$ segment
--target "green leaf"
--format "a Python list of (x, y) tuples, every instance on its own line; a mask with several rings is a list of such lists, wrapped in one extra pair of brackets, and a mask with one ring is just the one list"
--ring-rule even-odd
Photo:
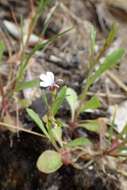
[(24, 54), (24, 56), (22, 56), (22, 58), (21, 63), (17, 72), (16, 81), (17, 83), (17, 81), (21, 81), (24, 77), (25, 72), (27, 68), (27, 66), (29, 62), (29, 61), (31, 58), (35, 53), (37, 51), (41, 50), (45, 48), (50, 44), (52, 43), (60, 37), (64, 36), (63, 35), (73, 29), (71, 28), (70, 28), (66, 30), (65, 31), (58, 34), (57, 34), (49, 39), (43, 42), (43, 41), (36, 44), (34, 48), (32, 48), (31, 52), (28, 54)]
[(97, 96), (93, 96), (91, 99), (86, 102), (85, 103), (85, 104), (81, 106), (80, 111), (80, 113), (86, 111), (88, 109), (95, 109), (99, 108), (101, 104)]
[(56, 141), (62, 146), (63, 142), (62, 144), (62, 128), (58, 127), (55, 127), (51, 129), (53, 135)]
[(96, 44), (96, 31), (94, 27), (92, 25), (91, 32), (91, 41), (90, 54), (92, 57), (94, 55)]
[(46, 150), (46, 151), (42, 153), (39, 157), (37, 161), (37, 167), (40, 171), (45, 173), (48, 174), (52, 173), (56, 171), (63, 165), (62, 161), (61, 156), (58, 152), (51, 150)]
[(127, 123), (126, 123), (120, 135), (123, 137), (124, 135), (124, 138), (127, 137)]
[(92, 132), (99, 133), (100, 131), (100, 127), (101, 127), (97, 121), (95, 120), (90, 120), (85, 123), (79, 124), (79, 128), (80, 127), (84, 128)]
[(45, 9), (51, 0), (38, 0), (37, 3), (38, 5), (37, 10), (37, 14), (40, 14), (38, 15), (42, 14), (42, 13), (44, 9), (44, 7)]
[(66, 91), (67, 87), (65, 85), (59, 92), (57, 96), (52, 105), (51, 110), (52, 114), (55, 115), (58, 111), (60, 108), (64, 100), (66, 95)]
[(107, 49), (108, 51), (108, 47), (109, 49), (111, 45), (116, 36), (116, 27), (113, 23), (110, 33), (108, 35), (108, 37), (107, 37), (103, 46), (99, 51), (99, 54), (97, 55), (97, 59), (96, 59), (98, 63), (98, 61), (99, 59), (104, 56), (104, 55), (106, 51)]
[(111, 44), (115, 38), (116, 36), (116, 26), (117, 25), (113, 24), (110, 32), (109, 33), (104, 45), (104, 47), (108, 48)]
[(87, 83), (88, 81), (88, 86), (92, 85), (95, 81), (96, 80), (105, 72), (109, 69), (111, 69), (117, 62), (118, 64), (118, 62), (122, 57), (124, 53), (124, 49), (120, 48), (116, 50), (106, 57), (104, 61), (95, 72), (88, 80)]
[(75, 111), (78, 105), (78, 97), (76, 92), (71, 88), (67, 88), (66, 93), (66, 99), (69, 105), (71, 110), (72, 119), (73, 121), (74, 117)]
[(5, 50), (5, 46), (3, 42), (1, 40), (0, 45), (0, 65), (1, 63), (1, 62), (4, 50)]
[(79, 137), (81, 138), (77, 138), (73, 140), (72, 140), (65, 145), (68, 147), (73, 148), (81, 146), (85, 146), (86, 145), (91, 144), (91, 142), (88, 138), (84, 137)]
[(26, 107), (30, 106), (31, 102), (31, 100), (23, 98), (24, 99), (18, 99), (18, 103), (21, 107), (22, 108), (28, 108)]
[(37, 125), (42, 131), (48, 139), (50, 139), (49, 135), (46, 130), (42, 121), (36, 112), (35, 113), (32, 109), (28, 108), (26, 110), (28, 114), (31, 118)]
[(116, 150), (122, 155), (127, 157), (127, 149), (126, 145), (124, 145)]
[(39, 85), (39, 80), (29, 80), (31, 81), (26, 81), (20, 82), (18, 83), (15, 90), (18, 92), (19, 91), (30, 88), (38, 87)]

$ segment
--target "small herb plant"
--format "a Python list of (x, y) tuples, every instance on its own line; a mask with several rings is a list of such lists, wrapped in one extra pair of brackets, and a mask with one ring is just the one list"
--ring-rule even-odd
[[(51, 71), (40, 75), (40, 86), (43, 90), (43, 99), (48, 110), (42, 118), (31, 109), (27, 108), (27, 113), (42, 131), (44, 137), (52, 144), (52, 148), (43, 152), (39, 157), (37, 161), (37, 166), (39, 170), (45, 173), (49, 173), (54, 172), (59, 169), (63, 165), (68, 165), (70, 164), (77, 168), (81, 168), (78, 160), (93, 161), (96, 156), (100, 156), (101, 157), (107, 155), (116, 157), (121, 156), (127, 156), (121, 152), (126, 148), (126, 139), (124, 138), (127, 134), (127, 126), (125, 126), (124, 130), (119, 134), (114, 133), (114, 123), (108, 123), (108, 126), (101, 118), (94, 120), (82, 120), (80, 115), (89, 109), (92, 110), (99, 108), (101, 105), (99, 98), (95, 96), (87, 100), (88, 89), (93, 85), (95, 81), (99, 79), (103, 73), (110, 69), (118, 63), (124, 54), (124, 50), (120, 48), (107, 55), (105, 55), (114, 39), (115, 35), (115, 27), (113, 26), (102, 48), (96, 53), (96, 31), (92, 27), (91, 38), (91, 45), (89, 51), (89, 70), (85, 85), (80, 95), (77, 95), (75, 90), (64, 85), (61, 79), (56, 80), (54, 75)], [(10, 127), (12, 122), (11, 117), (9, 117), (10, 112), (14, 111), (18, 114), (17, 110), (12, 109), (12, 104), (17, 104), (17, 98), (19, 101), (19, 92), (27, 88), (32, 88), (39, 85), (39, 80), (25, 81), (24, 76), (31, 58), (37, 50), (41, 50), (47, 47), (47, 45), (51, 43), (66, 32), (61, 33), (45, 41), (39, 41), (32, 49), (29, 53), (26, 51), (28, 47), (29, 39), (40, 15), (49, 2), (51, 0), (38, 0), (38, 5), (36, 11), (33, 11), (28, 29), (28, 34), (24, 36), (22, 35), (21, 47), (18, 53), (20, 62), (18, 69), (15, 71), (10, 70), (7, 83), (3, 80), (2, 76), (0, 76), (0, 86), (1, 118), (0, 125)], [(68, 103), (71, 115), (69, 119), (60, 118), (59, 115), (60, 110), (65, 101)], [(77, 135), (76, 130), (81, 128), (98, 135), (99, 139), (97, 142), (88, 136)], [(3, 51), (4, 53), (5, 47), (1, 41), (0, 46), (0, 62), (1, 66)], [(47, 22), (42, 33), (44, 33), (48, 25), (48, 20)], [(50, 96), (50, 100), (47, 96), (47, 90)], [(7, 120), (4, 123), (3, 120)], [(105, 56), (105, 59), (102, 59)]]
[[(93, 110), (99, 108), (101, 105), (99, 98), (96, 96), (94, 96), (87, 101), (87, 94), (89, 89), (94, 83), (97, 80), (109, 69), (110, 69), (118, 63), (124, 54), (124, 50), (121, 48), (118, 49), (105, 56), (106, 51), (108, 50), (115, 36), (115, 27), (113, 26), (111, 31), (108, 36), (102, 48), (95, 54), (96, 42), (96, 33), (93, 27), (92, 29), (91, 36), (91, 47), (89, 53), (89, 72), (87, 78), (86, 83), (80, 95), (77, 95), (75, 90), (62, 84), (63, 81), (61, 79), (55, 80), (55, 76), (52, 72), (48, 72), (40, 75), (40, 86), (43, 90), (43, 98), (47, 107), (47, 112), (41, 119), (38, 114), (31, 109), (27, 108), (27, 113), (42, 131), (44, 136), (52, 144), (53, 148), (45, 151), (40, 155), (37, 161), (37, 166), (39, 170), (45, 173), (50, 173), (54, 172), (59, 169), (63, 165), (68, 165), (70, 164), (77, 168), (81, 168), (77, 160), (93, 161), (96, 156), (103, 156), (107, 155), (112, 156), (122, 156), (121, 151), (122, 148), (125, 147), (126, 142), (122, 135), (117, 135), (112, 129), (114, 124), (108, 124), (104, 123), (103, 119), (89, 120), (81, 120), (80, 114), (88, 110)], [(59, 117), (59, 111), (66, 100), (70, 108), (71, 117), (65, 120)], [(76, 129), (80, 129), (78, 128), (82, 128), (90, 132), (97, 134), (99, 138), (98, 142), (88, 136), (87, 137), (80, 135), (79, 137), (76, 133)], [(47, 95), (47, 90), (50, 95), (50, 101)], [(106, 56), (102, 63), (102, 57)], [(109, 142), (106, 144), (107, 140)]]
[[(25, 81), (25, 73), (30, 60), (34, 53), (38, 50), (43, 49), (50, 43), (56, 39), (59, 35), (54, 36), (52, 39), (50, 39), (43, 41), (41, 40), (36, 43), (34, 47), (30, 52), (30, 53), (27, 52), (29, 48), (29, 41), (35, 27), (39, 18), (46, 7), (49, 4), (50, 0), (38, 0), (37, 3), (37, 7), (33, 10), (32, 11), (29, 17), (30, 22), (29, 22), (27, 27), (28, 29), (27, 31), (23, 32), (23, 20), (21, 17), (21, 27), (17, 33), (20, 31), (19, 37), (21, 38), (19, 42), (20, 44), (20, 48), (18, 52), (16, 52), (16, 55), (13, 55), (16, 59), (18, 58), (20, 63), (19, 64), (15, 70), (13, 67), (9, 67), (9, 71), (7, 77), (6, 84), (4, 80), (2, 80), (2, 74), (0, 77), (0, 88), (1, 100), (2, 110), (0, 115), (2, 119), (8, 114), (10, 109), (12, 110), (12, 108), (15, 103), (16, 106), (16, 101), (19, 100), (18, 93), (27, 88), (31, 88), (38, 85), (38, 81), (37, 80)], [(0, 42), (0, 66), (2, 66), (2, 59), (3, 53), (5, 49), (5, 46), (3, 42)], [(9, 55), (12, 55), (12, 53), (10, 49), (9, 51)]]
[[(23, 19), (21, 19), (21, 26), (18, 31), (15, 32), (20, 32), (19, 34), (20, 38), (21, 38), (19, 42), (20, 44), (20, 48), (18, 52), (11, 57), (11, 56), (10, 57), (14, 62), (16, 61), (15, 66), (16, 64), (16, 69), (12, 66), (8, 66), (8, 73), (6, 77), (7, 80), (3, 79), (4, 78), (1, 74), (0, 79), (0, 84), (1, 106), (2, 104), (1, 109), (0, 116), (2, 121), (6, 120), (6, 116), (10, 115), (10, 112), (18, 112), (18, 108), (16, 107), (24, 107), (24, 103), (26, 105), (30, 105), (31, 101), (32, 100), (26, 99), (28, 98), (24, 99), (19, 96), (19, 93), (26, 89), (35, 87), (39, 87), (39, 81), (35, 79), (28, 81), (25, 80), (25, 75), (32, 57), (37, 51), (46, 49), (47, 46), (52, 43), (58, 38), (62, 36), (65, 33), (71, 29), (69, 29), (61, 33), (57, 34), (50, 38), (45, 40), (40, 39), (34, 44), (33, 48), (30, 48), (29, 45), (30, 39), (39, 18), (42, 14), (44, 10), (50, 2), (50, 0), (39, 0), (35, 3), (37, 3), (37, 6), (34, 10), (34, 7), (29, 17), (30, 22), (28, 22), (27, 31), (23, 31)], [(5, 48), (6, 50), (4, 43), (0, 41), (0, 61), (1, 71), (3, 66), (2, 62), (2, 58)], [(44, 28), (42, 32), (42, 34), (44, 34), (48, 26), (49, 21), (48, 19), (44, 26)], [(11, 48), (9, 50), (9, 55), (10, 55), (12, 55)], [(17, 57), (19, 62), (18, 64), (17, 62)], [(19, 106), (15, 105), (19, 104)]]

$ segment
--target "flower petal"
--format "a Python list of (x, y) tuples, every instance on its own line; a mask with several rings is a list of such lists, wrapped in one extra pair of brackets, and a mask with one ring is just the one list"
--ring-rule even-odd
[(44, 82), (40, 82), (40, 86), (43, 87), (49, 87), (50, 85), (48, 83)]
[(53, 84), (54, 82), (54, 74), (51, 72), (47, 72), (47, 74), (48, 80), (50, 80)]
[(47, 75), (43, 74), (40, 75), (40, 80), (45, 81), (47, 81)]
[(54, 85), (54, 74), (53, 73), (48, 71), (48, 72), (45, 73), (47, 74), (41, 74), (40, 77), (41, 83), (40, 81), (40, 86), (45, 87), (49, 87)]

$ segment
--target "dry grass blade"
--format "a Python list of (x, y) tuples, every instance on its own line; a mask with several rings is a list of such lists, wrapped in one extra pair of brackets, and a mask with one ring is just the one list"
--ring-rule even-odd
[(121, 89), (125, 91), (126, 94), (127, 92), (127, 86), (117, 77), (119, 76), (116, 76), (113, 72), (109, 71), (106, 72), (106, 73), (108, 77), (110, 77)]
[[(119, 99), (117, 98), (123, 99), (127, 98), (123, 95), (121, 94), (112, 94), (114, 93), (110, 94), (110, 98), (114, 98)], [(96, 92), (97, 96), (102, 97), (107, 97), (107, 94), (102, 92), (97, 92), (97, 94)], [(95, 95), (95, 92), (88, 92), (88, 95), (92, 96)]]
[(45, 138), (45, 136), (39, 133), (28, 130), (23, 128), (19, 127), (9, 124), (2, 122), (0, 122), (0, 126), (4, 126), (8, 128), (14, 129), (28, 133), (33, 135)]

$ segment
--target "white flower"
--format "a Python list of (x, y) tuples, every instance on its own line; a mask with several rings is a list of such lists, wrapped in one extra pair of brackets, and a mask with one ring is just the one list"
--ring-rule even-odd
[(41, 83), (40, 81), (40, 86), (45, 88), (49, 87), (53, 87), (55, 84), (54, 78), (54, 74), (51, 72), (46, 72), (46, 74), (41, 74), (40, 77)]
[(48, 71), (48, 72), (45, 73), (47, 74), (41, 74), (40, 77), (40, 81), (41, 79), (40, 83), (40, 87), (42, 87), (50, 89), (51, 91), (59, 88), (59, 84), (63, 83), (63, 80), (61, 79), (59, 79), (55, 81), (55, 78), (53, 73)]

